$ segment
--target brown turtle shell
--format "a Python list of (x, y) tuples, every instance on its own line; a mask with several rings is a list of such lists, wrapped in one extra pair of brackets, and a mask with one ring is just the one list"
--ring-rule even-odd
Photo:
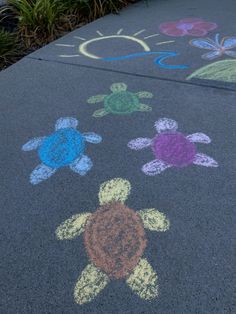
[(146, 244), (145, 230), (140, 216), (133, 210), (120, 203), (119, 202), (107, 204), (99, 208), (89, 219), (86, 225), (84, 235), (85, 247), (92, 263), (107, 274), (111, 278), (119, 279), (127, 277), (132, 271), (138, 263), (140, 258), (143, 254)]

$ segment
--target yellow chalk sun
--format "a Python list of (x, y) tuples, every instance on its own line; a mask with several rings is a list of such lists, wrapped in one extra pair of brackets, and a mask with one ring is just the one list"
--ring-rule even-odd
[[(59, 57), (68, 58), (79, 57), (82, 55), (88, 58), (95, 59), (100, 60), (98, 59), (103, 59), (103, 57), (98, 56), (89, 51), (90, 44), (102, 41), (116, 38), (119, 39), (123, 39), (131, 41), (137, 43), (141, 48), (142, 46), (143, 51), (148, 52), (152, 50), (146, 42), (147, 39), (159, 36), (159, 34), (154, 34), (146, 36), (142, 39), (137, 37), (139, 35), (145, 32), (147, 30), (143, 29), (131, 35), (126, 35), (122, 34), (123, 30), (124, 29), (119, 29), (116, 34), (108, 35), (106, 36), (98, 30), (96, 32), (98, 36), (88, 40), (82, 37), (76, 36), (73, 37), (76, 39), (82, 41), (78, 48), (80, 54), (63, 54), (59, 55)], [(56, 46), (64, 47), (69, 48), (74, 48), (78, 45), (72, 44), (56, 44)], [(172, 40), (170, 41), (157, 42), (156, 45), (161, 45), (175, 42)]]

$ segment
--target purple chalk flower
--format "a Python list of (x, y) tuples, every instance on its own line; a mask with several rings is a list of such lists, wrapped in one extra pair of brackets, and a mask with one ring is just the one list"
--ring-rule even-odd
[(151, 147), (155, 158), (154, 160), (146, 164), (142, 167), (142, 171), (147, 175), (153, 176), (159, 174), (166, 169), (171, 167), (182, 168), (194, 164), (209, 167), (218, 167), (218, 163), (210, 157), (202, 153), (197, 153), (197, 149), (195, 143), (203, 143), (207, 144), (211, 142), (210, 138), (203, 133), (195, 133), (187, 136), (177, 131), (178, 125), (176, 121), (167, 118), (163, 118), (156, 121), (155, 126), (157, 133), (153, 139), (145, 138), (138, 138), (129, 142), (128, 147), (135, 150), (139, 150), (147, 147)]

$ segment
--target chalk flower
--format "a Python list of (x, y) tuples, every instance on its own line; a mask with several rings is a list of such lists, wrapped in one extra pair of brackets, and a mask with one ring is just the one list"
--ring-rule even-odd
[(219, 34), (216, 34), (215, 39), (216, 40), (213, 40), (209, 38), (201, 39), (203, 38), (194, 39), (190, 41), (190, 45), (199, 48), (208, 50), (212, 50), (202, 55), (202, 58), (206, 60), (211, 60), (215, 59), (224, 55), (226, 55), (230, 57), (236, 58), (236, 51), (230, 50), (236, 48), (236, 37), (224, 37), (220, 42), (219, 38)]
[(186, 18), (184, 19), (179, 20), (172, 22), (166, 22), (161, 24), (159, 28), (161, 32), (169, 36), (178, 37), (182, 37), (187, 35), (194, 36), (205, 36), (208, 32), (213, 30), (217, 28), (217, 24), (212, 22), (206, 22), (204, 21), (200, 18)]

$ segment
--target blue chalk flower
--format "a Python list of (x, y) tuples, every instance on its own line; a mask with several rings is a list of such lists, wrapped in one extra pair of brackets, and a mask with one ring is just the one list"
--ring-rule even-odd
[(22, 148), (23, 151), (30, 151), (36, 149), (38, 150), (38, 156), (42, 163), (34, 169), (30, 176), (30, 182), (33, 184), (37, 184), (44, 180), (48, 179), (58, 169), (65, 166), (69, 166), (71, 170), (81, 175), (84, 175), (92, 168), (93, 164), (90, 158), (84, 154), (85, 148), (85, 143), (87, 142), (95, 144), (100, 143), (102, 139), (98, 134), (92, 132), (88, 133), (80, 133), (76, 128), (78, 124), (78, 120), (70, 117), (61, 118), (56, 121), (55, 132), (48, 136), (44, 137), (35, 138), (27, 142)]
[(194, 46), (195, 47), (207, 50), (212, 50), (202, 55), (202, 58), (206, 60), (213, 60), (224, 55), (224, 54), (230, 57), (236, 58), (236, 51), (232, 50), (232, 49), (236, 48), (236, 37), (224, 37), (220, 42), (219, 39), (219, 34), (216, 34), (215, 39), (215, 41), (209, 38), (202, 38), (194, 39), (190, 41), (190, 45)]

